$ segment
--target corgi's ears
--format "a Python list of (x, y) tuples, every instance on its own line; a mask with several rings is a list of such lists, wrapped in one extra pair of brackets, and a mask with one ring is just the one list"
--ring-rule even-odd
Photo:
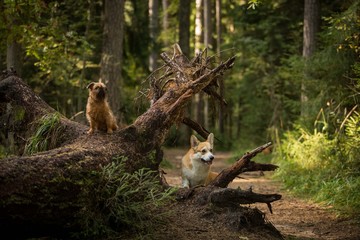
[(191, 148), (195, 148), (199, 145), (200, 141), (197, 139), (195, 135), (192, 135), (190, 139), (190, 142)]
[(215, 134), (211, 133), (208, 135), (207, 142), (209, 142), (211, 146), (212, 147), (213, 147), (214, 139), (214, 135)]
[[(195, 135), (192, 135), (190, 139), (190, 144), (192, 148), (196, 148), (199, 144), (200, 142), (196, 137)], [(215, 134), (211, 133), (208, 135), (207, 142), (209, 142), (211, 146), (212, 147), (213, 147), (214, 139), (214, 135)]]

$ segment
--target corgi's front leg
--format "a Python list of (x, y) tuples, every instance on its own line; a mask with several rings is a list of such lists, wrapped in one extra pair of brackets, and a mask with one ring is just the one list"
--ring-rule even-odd
[(187, 178), (183, 178), (182, 180), (182, 184), (183, 188), (190, 188), (190, 183), (188, 179)]

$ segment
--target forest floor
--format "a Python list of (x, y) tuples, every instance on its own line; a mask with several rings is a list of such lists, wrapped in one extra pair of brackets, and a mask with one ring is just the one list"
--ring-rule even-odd
[[(281, 183), (271, 178), (272, 173), (266, 173), (263, 175), (257, 172), (243, 174), (232, 182), (228, 187), (235, 188), (247, 189), (251, 187), (255, 193), (277, 193), (282, 194), (282, 199), (272, 203), (273, 214), (271, 214), (265, 204), (253, 204), (249, 207), (260, 209), (265, 215), (267, 220), (271, 222), (275, 227), (283, 235), (285, 239), (297, 240), (304, 239), (304, 240), (315, 239), (351, 240), (360, 239), (360, 223), (354, 219), (337, 217), (336, 213), (329, 207), (325, 207), (310, 201), (296, 198), (284, 190)], [(196, 209), (189, 210), (187, 204), (177, 204), (171, 207), (176, 213), (172, 220), (173, 224), (160, 232), (161, 236), (165, 238), (176, 236), (177, 239), (246, 239), (250, 240), (255, 239), (278, 239), (278, 237), (272, 237), (267, 233), (262, 230), (244, 231), (234, 232), (217, 222), (206, 221), (206, 217), (199, 218), (197, 214), (188, 214), (197, 211)], [(164, 159), (170, 163), (168, 167), (164, 167), (166, 180), (171, 186), (181, 186), (181, 159), (187, 150), (183, 149), (165, 149), (164, 154)], [(219, 172), (230, 165), (229, 160), (234, 157), (229, 152), (216, 152), (215, 159), (212, 167), (213, 171)], [(261, 157), (261, 154), (253, 159), (255, 161)]]

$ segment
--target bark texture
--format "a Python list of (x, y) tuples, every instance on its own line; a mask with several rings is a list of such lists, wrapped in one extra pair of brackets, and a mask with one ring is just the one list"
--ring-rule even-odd
[(100, 78), (107, 86), (110, 98), (110, 106), (116, 117), (122, 121), (122, 117), (120, 113), (121, 107), (121, 101), (123, 97), (122, 88), (123, 84), (122, 75), (123, 47), (124, 25), (124, 0), (119, 1), (105, 0), (104, 3), (104, 15), (103, 46), (101, 61), (101, 65)]

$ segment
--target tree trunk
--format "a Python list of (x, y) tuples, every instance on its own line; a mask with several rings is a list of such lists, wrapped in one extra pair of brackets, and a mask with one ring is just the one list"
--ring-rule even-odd
[(191, 0), (180, 0), (179, 5), (179, 33), (179, 44), (185, 56), (190, 56), (190, 16), (191, 4)]
[[(14, 68), (17, 73), (21, 75), (22, 66), (21, 55), (21, 46), (19, 42), (18, 43), (19, 38), (19, 34), (16, 30), (18, 26), (18, 22), (15, 17), (10, 15), (6, 17), (5, 16), (3, 20), (7, 20), (8, 35), (7, 38), (6, 60), (6, 63), (7, 69)], [(12, 9), (14, 15), (16, 12), (16, 8)], [(5, 7), (1, 6), (1, 10)]]
[(203, 3), (202, 5), (203, 0), (196, 0), (196, 5), (195, 24), (195, 54), (198, 54), (202, 48), (203, 40)]
[[(179, 13), (178, 11), (179, 17), (179, 44), (185, 56), (190, 56), (191, 52), (190, 51), (190, 23), (191, 5), (192, 1), (190, 0), (180, 0), (179, 3)], [(180, 143), (187, 144), (190, 138), (191, 134), (192, 134), (191, 129), (186, 126), (180, 126), (179, 132), (183, 133), (185, 133), (180, 135), (179, 140)], [(187, 115), (191, 116), (192, 107), (190, 103), (189, 105), (185, 111), (187, 111)]]
[(155, 70), (156, 69), (158, 52), (157, 53), (158, 47), (157, 41), (159, 30), (158, 16), (159, 14), (159, 4), (158, 0), (149, 0), (149, 24), (150, 42), (151, 40), (150, 46), (151, 50), (149, 58), (149, 69), (151, 72)]
[[(204, 11), (204, 43), (205, 47), (209, 53), (209, 50), (213, 48), (212, 33), (212, 7), (211, 0), (203, 0)], [(207, 97), (203, 97), (203, 115), (204, 127), (209, 130), (209, 110), (210, 112), (209, 105), (209, 100)]]
[[(77, 110), (76, 108), (77, 113), (78, 113), (84, 110), (84, 106), (82, 92), (85, 87), (85, 81), (84, 83), (86, 70), (86, 65), (88, 57), (85, 50), (82, 55), (82, 66), (80, 78), (79, 85), (80, 86), (77, 93)], [(90, 29), (91, 22), (93, 21), (92, 10), (93, 12), (93, 4), (94, 6), (93, 0), (89, 0), (89, 5), (87, 10), (86, 19), (86, 26), (84, 36), (85, 40), (88, 41)]]
[(15, 69), (18, 74), (21, 74), (21, 56), (20, 58), (21, 52), (21, 45), (14, 40), (9, 42), (8, 42), (7, 46), (6, 59), (7, 67), (8, 69), (12, 68)]
[(120, 122), (122, 122), (121, 109), (121, 101), (123, 97), (122, 88), (122, 64), (123, 46), (124, 24), (124, 0), (115, 1), (109, 0), (104, 0), (104, 23), (103, 46), (101, 64), (100, 78), (107, 86), (109, 93), (109, 103), (112, 110)]
[[(216, 54), (219, 60), (220, 58), (221, 60), (221, 39), (222, 35), (221, 16), (221, 0), (216, 0)], [(225, 132), (224, 125), (225, 127), (225, 108), (224, 104), (220, 104), (219, 109), (219, 132), (223, 135)], [(225, 88), (224, 81), (221, 77), (219, 80), (219, 93), (221, 98), (224, 98)]]
[(303, 56), (305, 60), (305, 64), (304, 77), (301, 86), (301, 116), (306, 118), (310, 114), (307, 106), (308, 98), (307, 90), (307, 86), (306, 82), (309, 81), (310, 77), (307, 68), (307, 61), (312, 55), (315, 51), (316, 45), (316, 35), (318, 31), (319, 19), (319, 0), (305, 0), (304, 9), (304, 15), (303, 38)]
[(213, 36), (212, 38), (213, 33), (212, 28), (213, 30), (212, 17), (212, 1), (210, 0), (204, 0), (204, 40), (204, 44), (206, 48), (211, 49), (213, 48)]
[[(196, 6), (195, 21), (195, 41), (194, 46), (195, 44), (195, 55), (199, 55), (200, 54), (203, 43), (203, 0), (196, 0), (195, 2)], [(203, 120), (202, 116), (203, 108), (203, 102), (200, 93), (194, 96), (194, 101), (192, 104), (192, 115), (196, 122), (202, 124), (202, 120)]]
[[(162, 7), (163, 13), (162, 24), (163, 32), (167, 33), (169, 28), (169, 18), (168, 9), (169, 5), (168, 0), (162, 0)], [(164, 45), (167, 46), (168, 46), (168, 38), (164, 38)], [(185, 49), (183, 49), (183, 50), (186, 55)], [(181, 45), (180, 43), (180, 47), (182, 47)]]

